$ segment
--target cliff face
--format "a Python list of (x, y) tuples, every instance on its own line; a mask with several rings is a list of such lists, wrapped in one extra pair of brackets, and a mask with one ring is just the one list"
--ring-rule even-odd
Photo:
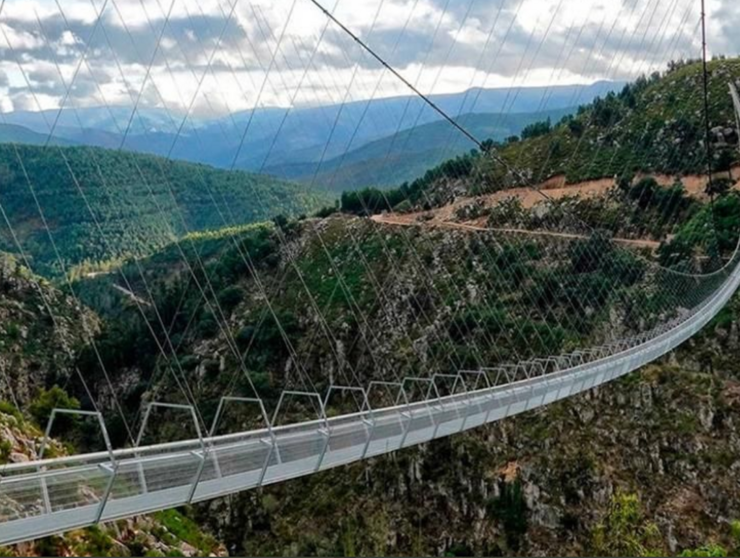
[(28, 403), (39, 389), (56, 383), (63, 384), (73, 375), (75, 359), (89, 338), (85, 331), (94, 334), (98, 328), (98, 320), (92, 312), (77, 306), (72, 298), (61, 293), (42, 278), (32, 275), (21, 265), (19, 260), (0, 252), (0, 399), (22, 406)]

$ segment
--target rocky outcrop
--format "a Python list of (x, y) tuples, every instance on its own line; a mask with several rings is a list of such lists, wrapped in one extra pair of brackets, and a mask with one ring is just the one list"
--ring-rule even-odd
[(72, 297), (65, 295), (41, 278), (34, 276), (13, 257), (0, 253), (0, 399), (24, 407), (40, 388), (47, 387), (56, 383), (64, 383), (73, 373), (75, 360), (81, 348), (98, 329), (98, 321), (93, 313), (79, 305)]

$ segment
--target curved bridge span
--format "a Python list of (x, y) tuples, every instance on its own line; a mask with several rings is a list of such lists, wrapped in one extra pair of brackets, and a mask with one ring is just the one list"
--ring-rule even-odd
[[(327, 418), (324, 412), (325, 405), (318, 394), (295, 394), (317, 399), (323, 411), (318, 420), (220, 436), (207, 436), (185, 441), (9, 465), (3, 469), (0, 484), (0, 544), (11, 544), (94, 524), (210, 499), (310, 474), (447, 436), (540, 407), (614, 380), (666, 354), (700, 330), (723, 308), (740, 284), (738, 251), (722, 270), (697, 280), (697, 304), (666, 323), (639, 335), (596, 349), (576, 352), (567, 356), (515, 365), (527, 369), (526, 379), (477, 388), (456, 393), (379, 409), (364, 407), (356, 413)], [(487, 381), (491, 371), (469, 371), (458, 374), (478, 375)], [(266, 422), (270, 424), (260, 401), (241, 400), (259, 404)]]

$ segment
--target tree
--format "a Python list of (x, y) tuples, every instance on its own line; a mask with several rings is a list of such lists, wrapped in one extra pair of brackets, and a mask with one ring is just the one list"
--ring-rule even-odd
[(581, 137), (585, 129), (583, 122), (579, 119), (573, 118), (568, 121), (568, 126), (571, 133), (576, 137)]
[(491, 151), (495, 148), (496, 144), (494, 140), (490, 139), (485, 139), (481, 144), (481, 150), (483, 153), (487, 153)]
[(551, 131), (552, 127), (551, 123), (551, 119), (549, 118), (545, 121), (536, 122), (527, 126), (522, 130), (521, 134), (521, 138), (524, 140), (534, 138), (545, 135)]
[[(69, 409), (76, 410), (80, 408), (80, 402), (75, 398), (70, 396), (60, 387), (55, 385), (50, 390), (41, 390), (38, 394), (31, 402), (29, 406), (29, 413), (38, 425), (42, 427), (45, 426), (49, 419), (53, 410), (57, 408), (62, 409)], [(68, 427), (74, 422), (73, 418), (68, 416), (59, 416), (57, 422), (61, 428)]]

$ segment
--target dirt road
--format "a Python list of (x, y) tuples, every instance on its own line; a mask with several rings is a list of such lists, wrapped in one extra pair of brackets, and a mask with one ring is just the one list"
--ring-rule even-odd
[[(614, 184), (614, 178), (606, 178), (571, 184), (566, 184), (565, 176), (555, 176), (534, 187), (526, 187), (514, 188), (476, 197), (462, 197), (447, 205), (424, 212), (399, 214), (395, 213), (372, 216), (373, 221), (389, 225), (404, 226), (423, 225), (431, 227), (441, 227), (475, 231), (491, 230), (504, 233), (567, 238), (573, 239), (584, 238), (583, 235), (507, 228), (493, 229), (485, 226), (485, 218), (474, 221), (462, 222), (455, 221), (457, 210), (474, 202), (481, 203), (484, 208), (494, 207), (509, 198), (517, 198), (524, 209), (530, 209), (547, 198), (558, 199), (568, 196), (575, 197), (594, 197), (606, 194)], [(698, 175), (690, 175), (680, 177), (688, 195), (700, 199), (706, 199), (705, 189), (707, 182), (706, 176)], [(643, 239), (627, 239), (615, 238), (615, 242), (634, 247), (656, 250), (660, 243), (655, 241)], [(674, 184), (677, 177), (663, 174), (641, 175), (636, 175), (636, 180), (649, 176), (653, 177), (660, 186), (668, 187)], [(740, 176), (740, 165), (734, 167), (732, 171), (734, 177)]]
[[(575, 234), (510, 228), (489, 228), (475, 222), (457, 222), (433, 220), (421, 221), (416, 220), (413, 214), (404, 215), (400, 214), (384, 214), (371, 216), (372, 220), (378, 223), (395, 226), (425, 226), (437, 228), (444, 228), (473, 231), (490, 231), (508, 234), (518, 234), (530, 236), (541, 236), (568, 239), (586, 239), (588, 236)], [(613, 238), (614, 242), (628, 246), (648, 249), (655, 251), (659, 246), (660, 242), (643, 239), (631, 239)]]

